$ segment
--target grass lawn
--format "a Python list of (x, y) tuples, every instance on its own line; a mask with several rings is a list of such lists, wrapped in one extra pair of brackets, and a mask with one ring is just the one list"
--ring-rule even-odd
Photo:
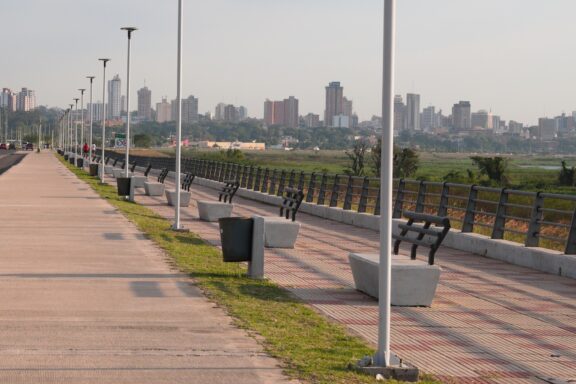
[[(144, 234), (164, 250), (172, 259), (179, 269), (193, 276), (196, 283), (210, 299), (225, 308), (239, 326), (261, 336), (266, 351), (283, 362), (283, 368), (288, 375), (308, 383), (339, 383), (343, 384), (374, 383), (374, 378), (348, 370), (348, 365), (374, 352), (363, 339), (351, 335), (341, 326), (329, 321), (306, 305), (292, 296), (289, 292), (269, 281), (252, 280), (245, 277), (246, 269), (243, 265), (222, 263), (221, 250), (208, 244), (193, 233), (183, 233), (172, 231), (170, 222), (147, 208), (118, 198), (115, 186), (102, 185), (97, 178), (91, 177), (85, 172), (59, 159), (79, 178), (87, 183), (102, 197), (128, 217)], [(423, 375), (421, 384), (432, 384), (440, 382)], [(399, 383), (391, 379), (390, 383)]]

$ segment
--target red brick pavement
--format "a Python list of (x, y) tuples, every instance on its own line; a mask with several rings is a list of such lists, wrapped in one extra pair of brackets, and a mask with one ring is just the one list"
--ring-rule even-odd
[[(576, 379), (576, 281), (540, 272), (444, 247), (435, 256), (443, 271), (435, 299), (431, 308), (416, 308), (394, 307), (392, 317), (392, 349), (405, 360), (414, 363), (423, 371), (434, 375), (445, 383), (545, 383), (539, 378)], [(327, 317), (344, 325), (373, 344), (377, 342), (378, 302), (355, 290), (347, 258), (349, 252), (378, 252), (378, 233), (300, 213), (298, 218), (302, 226), (295, 249), (265, 249), (265, 273), (268, 278), (288, 289)], [(190, 207), (181, 209), (183, 225), (213, 244), (220, 245), (218, 224), (199, 221), (194, 201)], [(278, 210), (274, 207), (235, 196), (234, 215), (278, 215)], [(154, 198), (138, 194), (136, 200), (166, 217), (173, 217), (173, 208), (167, 206), (165, 198)], [(195, 184), (191, 190), (193, 199), (216, 199), (217, 192)]]

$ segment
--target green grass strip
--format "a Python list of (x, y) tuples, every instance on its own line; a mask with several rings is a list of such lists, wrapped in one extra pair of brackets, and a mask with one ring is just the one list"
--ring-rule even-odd
[[(100, 183), (98, 178), (89, 176), (84, 170), (77, 168), (58, 157), (77, 177), (91, 186), (101, 197), (106, 199), (136, 225), (138, 229), (170, 255), (178, 268), (194, 277), (196, 283), (210, 299), (226, 309), (235, 320), (236, 325), (262, 336), (262, 343), (268, 354), (282, 361), (284, 370), (290, 377), (311, 383), (338, 383), (347, 384), (375, 382), (375, 378), (349, 370), (348, 366), (363, 357), (375, 353), (363, 339), (349, 334), (343, 326), (329, 321), (292, 295), (286, 290), (269, 281), (252, 280), (246, 277), (245, 265), (223, 263), (220, 249), (205, 242), (195, 234), (171, 231), (171, 223), (146, 207), (118, 198), (115, 186)], [(429, 384), (440, 383), (424, 375), (420, 383)], [(388, 383), (399, 383), (391, 379)]]

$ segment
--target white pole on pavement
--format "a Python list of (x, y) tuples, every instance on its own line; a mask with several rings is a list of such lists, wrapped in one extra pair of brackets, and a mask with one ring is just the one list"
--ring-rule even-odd
[(71, 155), (73, 151), (72, 144), (72, 130), (73, 118), (72, 113), (74, 104), (69, 104), (70, 108), (69, 111), (69, 117), (68, 136), (68, 141), (69, 151), (69, 155)]
[(128, 42), (127, 65), (127, 85), (126, 96), (127, 112), (126, 135), (126, 144), (125, 173), (125, 177), (128, 178), (129, 174), (129, 161), (130, 139), (130, 69), (131, 47), (131, 35), (133, 31), (137, 30), (137, 28), (131, 27), (124, 27), (120, 29), (127, 31), (128, 37)]
[(175, 178), (175, 193), (176, 197), (175, 202), (175, 220), (173, 225), (173, 229), (177, 230), (181, 229), (180, 222), (180, 205), (181, 163), (181, 128), (182, 124), (181, 117), (181, 96), (182, 74), (182, 47), (183, 15), (183, 0), (178, 0), (178, 32), (177, 65), (177, 136), (176, 141)]
[(105, 100), (106, 82), (106, 63), (111, 60), (107, 58), (100, 58), (99, 60), (103, 62), (103, 74), (102, 107), (102, 118), (101, 122), (102, 126), (102, 145), (101, 166), (100, 175), (101, 183), (104, 183), (104, 178), (105, 174), (104, 170), (105, 164), (105, 149), (106, 141), (105, 136), (106, 114), (106, 107), (105, 109), (106, 104)]
[(78, 129), (77, 125), (78, 111), (78, 104), (79, 98), (74, 98), (75, 104), (75, 116), (74, 116), (76, 120), (74, 123), (74, 139), (75, 145), (74, 154), (75, 152), (74, 160), (74, 164), (77, 168), (78, 164)]
[(379, 292), (379, 321), (378, 348), (375, 358), (376, 365), (386, 367), (390, 366), (390, 331), (391, 309), (391, 258), (392, 214), (393, 154), (394, 86), (394, 61), (395, 39), (395, 10), (396, 0), (384, 0), (384, 31), (383, 74), (382, 119), (383, 128), (381, 148), (381, 178), (380, 182), (381, 188), (380, 241)]
[[(81, 106), (80, 110), (81, 118), (80, 139), (80, 143), (81, 147), (80, 149), (82, 160), (84, 157), (83, 149), (84, 139), (84, 128), (83, 101), (83, 95), (85, 91), (85, 89), (78, 89), (81, 93), (81, 99), (80, 97), (81, 102)], [(83, 167), (85, 166), (84, 161), (83, 159)]]
[(96, 76), (87, 76), (87, 77), (90, 81), (90, 116), (89, 137), (89, 164), (90, 164), (92, 157), (92, 143), (93, 137), (92, 139), (93, 129), (93, 96), (93, 80)]

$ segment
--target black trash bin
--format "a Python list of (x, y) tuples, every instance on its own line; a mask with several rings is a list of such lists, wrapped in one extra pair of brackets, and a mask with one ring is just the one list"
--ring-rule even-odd
[(69, 155), (68, 154), (64, 154), (64, 160), (67, 161), (69, 157)]
[(220, 218), (219, 221), (220, 233), (223, 257), (223, 262), (237, 262), (250, 261), (252, 252), (253, 222), (253, 218), (237, 217), (230, 217), (226, 218)]
[(131, 178), (121, 177), (120, 177), (116, 179), (117, 181), (117, 187), (118, 191), (117, 192), (119, 196), (129, 196), (130, 194), (130, 184)]
[(68, 158), (70, 164), (74, 165), (75, 163), (75, 158), (74, 156), (70, 156), (69, 159)]
[(98, 164), (96, 163), (92, 163), (94, 164), (90, 164), (90, 168), (89, 173), (90, 171), (90, 176), (98, 176)]
[(77, 167), (82, 168), (83, 168), (83, 165), (84, 159), (80, 157), (80, 158), (77, 159)]

